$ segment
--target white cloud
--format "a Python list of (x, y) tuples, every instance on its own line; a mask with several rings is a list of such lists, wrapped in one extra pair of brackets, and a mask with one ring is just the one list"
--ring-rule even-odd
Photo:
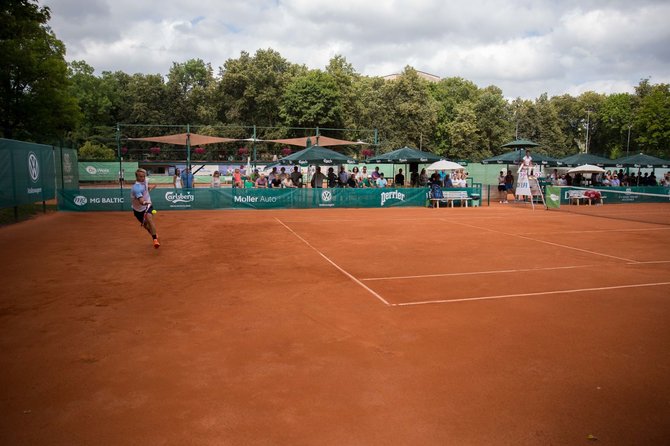
[(259, 49), (273, 48), (289, 61), (323, 69), (334, 55), (341, 54), (363, 75), (384, 75), (402, 71), (406, 65), (443, 77), (460, 76), (481, 86), (498, 85), (508, 97), (536, 98), (545, 91), (551, 95), (576, 94), (588, 89), (604, 92), (631, 91), (640, 79), (651, 76), (653, 82), (667, 82), (670, 62), (670, 30), (664, 22), (670, 14), (670, 4), (664, 1), (627, 1), (569, 0), (513, 0), (501, 3), (490, 0), (453, 1), (433, 0), (381, 0), (376, 2), (308, 0), (217, 1), (203, 0), (195, 4), (181, 0), (142, 2), (126, 0), (48, 0), (52, 13), (51, 25), (58, 37), (66, 43), (68, 60), (84, 60), (98, 70), (152, 73), (167, 73), (173, 63), (198, 58), (211, 63), (216, 71), (228, 58), (237, 58), (242, 50), (252, 54)]

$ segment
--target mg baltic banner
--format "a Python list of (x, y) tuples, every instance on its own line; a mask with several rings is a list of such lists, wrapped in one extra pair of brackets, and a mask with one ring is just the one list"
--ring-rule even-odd
[[(329, 208), (425, 206), (427, 197), (427, 188), (398, 189), (234, 189), (230, 188), (220, 189), (196, 189), (192, 190), (157, 188), (151, 192), (152, 201), (156, 210), (258, 209)], [(92, 188), (75, 191), (59, 191), (59, 209), (74, 211), (109, 211), (130, 210), (130, 189), (96, 189)]]

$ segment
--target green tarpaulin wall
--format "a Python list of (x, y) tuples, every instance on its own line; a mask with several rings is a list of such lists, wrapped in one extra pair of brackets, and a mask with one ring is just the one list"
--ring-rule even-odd
[(54, 159), (54, 148), (50, 146), (5, 139), (0, 139), (0, 207), (4, 208), (45, 201), (55, 198), (56, 184), (56, 175)]
[[(427, 202), (428, 188), (343, 189), (250, 189), (238, 188), (178, 190), (167, 188), (156, 188), (151, 193), (152, 201), (156, 210), (258, 209), (319, 208), (373, 208), (411, 206), (425, 206)], [(58, 206), (60, 210), (77, 211), (109, 211), (130, 210), (130, 189), (82, 189), (78, 191), (59, 191)], [(481, 195), (481, 188), (456, 189), (467, 190), (472, 194)]]

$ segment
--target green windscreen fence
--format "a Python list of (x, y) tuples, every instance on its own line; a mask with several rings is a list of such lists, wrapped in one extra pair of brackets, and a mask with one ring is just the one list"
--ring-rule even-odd
[[(232, 188), (212, 189), (186, 189), (158, 188), (151, 192), (152, 203), (157, 210), (260, 209), (321, 208), (373, 208), (426, 206), (428, 195), (428, 188), (351, 189), (347, 188), (325, 189), (297, 188), (275, 189)], [(77, 211), (107, 211), (130, 210), (130, 189), (98, 189), (92, 188), (75, 191), (59, 191), (58, 205), (60, 210)], [(481, 196), (481, 188), (464, 188), (458, 190), (468, 190), (471, 195)]]
[(5, 208), (49, 200), (55, 198), (56, 190), (56, 173), (53, 147), (45, 145), (5, 139), (0, 139), (0, 207)]

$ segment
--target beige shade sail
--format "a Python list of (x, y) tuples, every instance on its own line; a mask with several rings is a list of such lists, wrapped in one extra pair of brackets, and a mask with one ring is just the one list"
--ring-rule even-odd
[(239, 139), (225, 138), (203, 135), (192, 133), (182, 133), (180, 134), (140, 138), (129, 138), (129, 140), (136, 141), (145, 141), (162, 143), (180, 145), (185, 145), (189, 144), (192, 146), (199, 145), (197, 146), (216, 143), (223, 143), (239, 141)]

